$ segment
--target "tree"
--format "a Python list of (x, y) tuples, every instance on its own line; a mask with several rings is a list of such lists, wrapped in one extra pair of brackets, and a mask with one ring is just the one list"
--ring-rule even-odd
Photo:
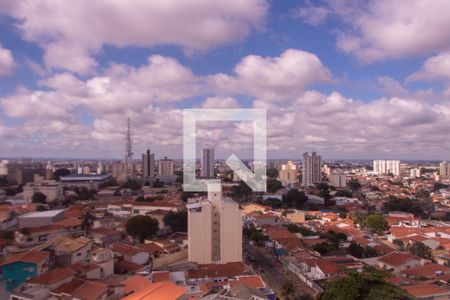
[(346, 190), (340, 190), (336, 192), (335, 197), (345, 197), (349, 198), (353, 197), (352, 193)]
[(153, 185), (153, 187), (157, 188), (161, 188), (164, 187), (164, 183), (161, 181), (160, 180), (158, 177), (154, 182)]
[(64, 168), (59, 168), (61, 169), (57, 169), (53, 174), (53, 178), (56, 180), (59, 180), (60, 178), (61, 177), (70, 175), (71, 173), (68, 169)]
[(85, 235), (87, 236), (89, 231), (92, 227), (94, 223), (96, 217), (89, 212), (85, 212), (82, 216), (81, 225), (82, 229), (85, 230)]
[(43, 205), (39, 205), (36, 207), (36, 211), (47, 211), (48, 209)]
[(252, 191), (250, 187), (243, 181), (240, 181), (238, 185), (234, 185), (232, 188), (232, 196), (239, 199), (244, 198), (250, 195), (251, 195)]
[(150, 239), (155, 235), (158, 230), (158, 221), (148, 216), (137, 215), (132, 217), (127, 221), (126, 226), (126, 230), (129, 235), (143, 243), (145, 239)]
[(274, 193), (281, 189), (283, 187), (281, 182), (275, 179), (269, 178), (266, 183), (267, 185), (267, 191), (270, 193)]
[(422, 258), (429, 259), (431, 258), (431, 249), (427, 246), (421, 242), (415, 242), (408, 248), (409, 252)]
[(134, 180), (128, 180), (127, 182), (123, 183), (121, 187), (126, 189), (130, 189), (134, 191), (139, 190), (143, 187), (142, 186), (138, 181)]
[(36, 203), (45, 204), (48, 202), (46, 202), (47, 196), (41, 192), (35, 192), (32, 197), (32, 203)]
[(387, 220), (381, 215), (373, 214), (365, 217), (364, 222), (364, 227), (368, 228), (369, 229), (373, 232), (379, 234), (383, 234), (387, 229), (388, 231), (389, 227)]
[(269, 198), (264, 201), (264, 203), (265, 205), (270, 206), (274, 209), (277, 209), (282, 207), (283, 203), (282, 201), (276, 198)]
[(295, 299), (295, 292), (296, 290), (293, 282), (289, 279), (286, 279), (282, 285), (281, 289), (281, 293), (284, 299), (288, 300), (293, 299)]
[(188, 223), (187, 216), (187, 211), (185, 210), (180, 210), (182, 211), (175, 212), (171, 211), (164, 216), (163, 221), (166, 226), (170, 226), (172, 232), (187, 232), (187, 227)]
[(325, 291), (320, 296), (319, 300), (357, 300), (361, 299), (374, 300), (382, 299), (386, 300), (413, 299), (407, 292), (398, 287), (383, 280), (386, 275), (384, 272), (377, 271), (370, 273), (360, 273), (352, 271), (345, 276), (336, 278), (329, 281), (326, 285)]
[(101, 189), (109, 187), (117, 187), (118, 185), (117, 180), (114, 178), (110, 178), (110, 179), (105, 182), (104, 182), (100, 184), (99, 184), (98, 188)]
[(294, 188), (294, 189), (289, 190), (284, 196), (283, 194), (283, 201), (288, 208), (293, 208), (302, 209), (304, 204), (307, 202), (308, 198), (303, 191), (300, 192), (299, 190)]
[(268, 168), (266, 172), (268, 178), (274, 178), (274, 179), (278, 177), (278, 170), (275, 168)]
[(358, 244), (354, 242), (352, 242), (347, 249), (348, 254), (349, 254), (357, 258), (362, 258), (364, 255), (364, 248)]
[(361, 185), (357, 179), (351, 179), (348, 184), (350, 188), (352, 191), (356, 191), (360, 189), (361, 189)]

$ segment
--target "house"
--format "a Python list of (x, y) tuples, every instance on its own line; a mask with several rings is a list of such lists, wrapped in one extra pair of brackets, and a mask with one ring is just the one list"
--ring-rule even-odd
[(394, 270), (398, 272), (408, 269), (421, 266), (423, 265), (421, 258), (412, 254), (408, 253), (400, 252), (393, 252), (386, 255), (382, 256), (377, 259), (377, 263), (378, 267), (383, 268), (390, 270)]
[(406, 277), (416, 279), (434, 279), (438, 278), (438, 277), (446, 274), (450, 274), (450, 268), (442, 265), (430, 263), (422, 266), (407, 269), (401, 272), (406, 276)]
[(15, 242), (23, 246), (31, 246), (40, 244), (57, 237), (62, 236), (66, 236), (70, 234), (64, 227), (56, 225), (44, 225), (44, 226), (28, 228), (24, 228), (15, 232)]
[(18, 225), (19, 229), (26, 228), (40, 227), (46, 225), (51, 225), (58, 221), (64, 219), (64, 210), (48, 210), (50, 211), (31, 212), (21, 215), (17, 217), (18, 221)]
[(148, 252), (138, 247), (133, 246), (121, 243), (116, 243), (112, 248), (113, 251), (120, 256), (125, 260), (139, 265), (143, 265), (148, 263), (150, 257)]
[(50, 251), (54, 253), (55, 259), (55, 266), (61, 267), (76, 263), (87, 259), (92, 245), (92, 240), (87, 238), (82, 237), (74, 239), (69, 237), (59, 236), (48, 241), (34, 248), (39, 250)]
[(94, 243), (102, 247), (106, 247), (107, 248), (116, 243), (121, 241), (122, 239), (122, 232), (113, 229), (109, 229), (98, 227), (100, 228), (94, 228), (90, 229), (90, 235), (94, 241)]
[(362, 272), (363, 268), (363, 263), (351, 257), (324, 257), (326, 258), (315, 259), (317, 258), (299, 261), (296, 265), (307, 278), (313, 280), (319, 280), (331, 278), (343, 273), (347, 270), (355, 270), (358, 272)]
[(450, 299), (450, 292), (448, 289), (432, 284), (419, 284), (417, 285), (412, 285), (400, 287), (405, 290), (410, 294), (417, 299), (438, 300)]
[(34, 286), (41, 286), (50, 288), (52, 290), (57, 288), (63, 284), (70, 282), (75, 276), (76, 272), (70, 268), (66, 267), (61, 268), (57, 268), (48, 272), (34, 277), (28, 280), (27, 283), (28, 287)]
[(163, 282), (153, 283), (121, 299), (124, 300), (153, 300), (159, 299), (176, 300), (187, 299), (186, 295), (188, 291), (186, 287), (179, 286), (169, 281), (161, 281)]
[(95, 300), (102, 300), (113, 299), (114, 295), (118, 300), (123, 294), (123, 289), (119, 289), (111, 287), (107, 284), (102, 282), (86, 280), (77, 278), (72, 279), (74, 280), (62, 285), (56, 289), (52, 291), (51, 295), (53, 299), (63, 300), (64, 299), (72, 299)]
[(95, 263), (83, 261), (84, 262), (78, 262), (68, 266), (71, 270), (75, 271), (78, 275), (78, 277), (86, 278), (87, 279), (101, 279), (105, 276), (102, 275), (102, 269), (100, 266)]
[(18, 286), (27, 280), (31, 278), (42, 274), (47, 272), (49, 267), (49, 260), (50, 252), (32, 250), (27, 252), (21, 253), (11, 257), (0, 264), (0, 267), (4, 277), (6, 280), (6, 290), (11, 291)]
[(139, 275), (132, 275), (121, 281), (120, 283), (124, 285), (124, 296), (127, 296), (143, 289), (149, 286), (151, 283), (146, 277)]
[(101, 272), (100, 274), (102, 279), (107, 278), (114, 274), (114, 254), (112, 250), (110, 249), (103, 248), (94, 246), (90, 251), (90, 261), (96, 264), (101, 267)]

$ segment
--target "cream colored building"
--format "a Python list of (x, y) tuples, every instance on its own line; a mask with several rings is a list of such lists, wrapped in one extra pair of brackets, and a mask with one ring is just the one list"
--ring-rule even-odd
[(305, 222), (305, 213), (304, 211), (296, 210), (296, 211), (289, 213), (286, 214), (286, 219), (291, 222), (296, 223), (301, 223)]
[(188, 204), (188, 239), (189, 243), (188, 252), (188, 261), (201, 264), (212, 263), (219, 263), (238, 262), (242, 261), (242, 213), (237, 203), (228, 198), (222, 198), (222, 192), (208, 192), (208, 199), (201, 198), (198, 202)]
[(46, 201), (51, 202), (58, 200), (63, 200), (63, 188), (61, 183), (54, 180), (44, 180), (39, 176), (35, 176), (35, 181), (32, 183), (27, 183), (23, 188), (23, 194), (24, 200), (28, 201), (32, 201), (32, 198), (35, 193), (40, 192), (47, 196)]
[(339, 188), (345, 188), (346, 186), (347, 177), (346, 174), (340, 173), (334, 173), (329, 176), (329, 180), (330, 186), (336, 187)]
[(297, 166), (290, 161), (289, 160), (287, 164), (282, 164), (281, 167), (278, 172), (278, 180), (281, 181), (284, 186), (294, 184), (298, 182), (298, 177)]

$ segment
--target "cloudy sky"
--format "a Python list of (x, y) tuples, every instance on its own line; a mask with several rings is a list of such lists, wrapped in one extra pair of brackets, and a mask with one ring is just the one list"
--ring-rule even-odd
[[(187, 108), (266, 108), (268, 116), (268, 156), (274, 158), (299, 158), (302, 152), (315, 150), (327, 158), (369, 158), (450, 159), (450, 34), (450, 4), (449, 0), (298, 1), (232, 0), (175, 0), (155, 1), (79, 0), (70, 2), (58, 0), (0, 0), (0, 157), (38, 156), (43, 157), (117, 158), (123, 156), (126, 118), (131, 117), (135, 143), (135, 154), (149, 146), (158, 156), (182, 158), (182, 109)], [(198, 126), (200, 140), (214, 145), (219, 157), (227, 157), (233, 152), (243, 157), (250, 157), (251, 125), (244, 123)]]

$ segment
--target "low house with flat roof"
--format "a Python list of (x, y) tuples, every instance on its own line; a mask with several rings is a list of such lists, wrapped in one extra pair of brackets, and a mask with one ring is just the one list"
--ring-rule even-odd
[(74, 174), (60, 177), (61, 182), (64, 187), (68, 187), (75, 188), (73, 187), (92, 189), (97, 190), (99, 189), (99, 185), (103, 183), (108, 181), (111, 177), (111, 175), (84, 174)]
[(46, 225), (51, 225), (56, 222), (64, 219), (64, 210), (48, 210), (50, 211), (31, 212), (21, 215), (17, 217), (18, 221), (18, 225), (19, 229), (26, 228), (40, 227)]

